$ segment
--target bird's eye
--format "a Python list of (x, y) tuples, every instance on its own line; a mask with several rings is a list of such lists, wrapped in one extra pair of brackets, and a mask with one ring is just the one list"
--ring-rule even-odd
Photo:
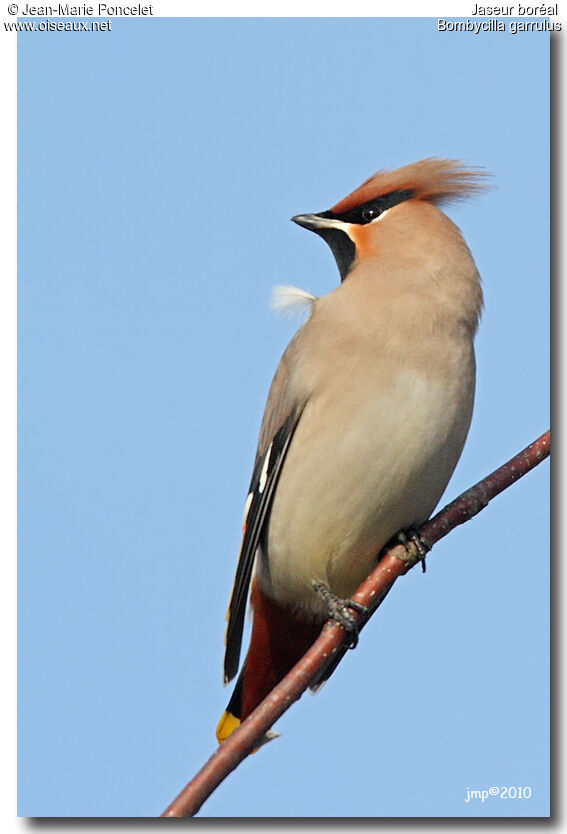
[(375, 206), (374, 207), (370, 206), (363, 209), (361, 215), (364, 222), (370, 222), (374, 219), (379, 216), (380, 212), (379, 208)]

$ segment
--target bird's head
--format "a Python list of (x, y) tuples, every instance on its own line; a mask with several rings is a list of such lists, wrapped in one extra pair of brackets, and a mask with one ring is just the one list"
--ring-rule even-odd
[(404, 233), (410, 245), (413, 225), (414, 230), (435, 222), (433, 213), (425, 207), (465, 199), (484, 188), (483, 178), (487, 176), (484, 171), (470, 168), (460, 162), (435, 158), (428, 158), (392, 171), (380, 171), (370, 177), (359, 187), (327, 211), (315, 214), (302, 214), (291, 218), (295, 223), (318, 234), (330, 245), (343, 281), (358, 259), (380, 254), (389, 233), (393, 231), (394, 220), (405, 223)]

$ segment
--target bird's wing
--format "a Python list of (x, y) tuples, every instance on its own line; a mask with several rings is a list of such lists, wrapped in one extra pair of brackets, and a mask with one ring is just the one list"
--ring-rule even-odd
[(238, 669), (245, 613), (249, 587), (255, 558), (287, 452), (304, 406), (291, 392), (290, 371), (297, 333), (281, 360), (271, 387), (260, 432), (259, 444), (248, 496), (246, 501), (243, 524), (243, 536), (231, 598), (227, 614), (226, 646), (224, 664), (224, 679), (226, 683), (234, 677)]

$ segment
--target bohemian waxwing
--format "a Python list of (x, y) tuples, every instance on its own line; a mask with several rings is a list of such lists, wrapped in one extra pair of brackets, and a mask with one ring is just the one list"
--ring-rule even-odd
[[(471, 421), (475, 384), (474, 338), (482, 305), (480, 278), (467, 245), (455, 224), (436, 206), (441, 203), (466, 197), (482, 189), (482, 174), (453, 161), (432, 158), (392, 171), (379, 171), (328, 211), (291, 218), (298, 224), (317, 233), (329, 244), (338, 265), (342, 284), (321, 299), (291, 287), (281, 291), (275, 301), (282, 306), (306, 306), (310, 314), (285, 351), (272, 382), (261, 427), (256, 459), (245, 509), (243, 539), (228, 614), (224, 676), (227, 683), (238, 671), (243, 625), (249, 588), (254, 617), (248, 653), (231, 699), (216, 731), (221, 743), (285, 675), (313, 643), (330, 613), (349, 626), (347, 601), (375, 566), (381, 548), (400, 531), (413, 529), (428, 519), (443, 493), (460, 456)], [(320, 684), (336, 666), (336, 660), (315, 683)]]

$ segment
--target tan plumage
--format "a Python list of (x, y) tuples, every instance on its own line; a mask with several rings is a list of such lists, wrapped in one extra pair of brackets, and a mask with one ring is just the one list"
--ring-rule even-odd
[[(255, 593), (262, 596), (261, 616), (268, 622), (267, 609), (279, 612), (257, 657), (253, 641), (235, 694), (245, 692), (246, 714), (258, 701), (245, 682), (254, 680), (260, 698), (267, 694), (258, 685), (263, 669), (272, 670), (278, 655), (278, 635), (283, 615), (290, 632), (300, 634), (326, 619), (325, 603), (313, 590), (312, 580), (322, 581), (339, 597), (350, 597), (374, 566), (379, 551), (397, 531), (423, 523), (437, 505), (461, 453), (471, 420), (475, 382), (474, 338), (482, 303), (480, 281), (475, 264), (459, 230), (434, 203), (469, 195), (481, 187), (481, 173), (463, 169), (458, 163), (430, 158), (392, 172), (379, 172), (328, 212), (295, 218), (298, 223), (323, 235), (334, 251), (344, 281), (333, 291), (313, 301), (310, 316), (285, 350), (271, 387), (260, 432), (256, 471), (271, 454), (273, 438), (286, 419), (293, 415), (293, 433), (279, 470), (270, 508), (255, 546)], [(226, 657), (232, 657), (240, 636), (230, 633)], [(233, 697), (229, 713), (241, 706), (242, 698)]]
[[(423, 522), (436, 506), (461, 452), (471, 419), (474, 391), (474, 357), (472, 342), (482, 301), (475, 265), (456, 227), (434, 205), (408, 202), (392, 208), (372, 232), (366, 254), (337, 289), (315, 302), (311, 316), (285, 352), (270, 392), (258, 448), (263, 451), (281, 418), (293, 407), (305, 406), (280, 478), (271, 513), (266, 552), (257, 563), (260, 584), (276, 601), (324, 613), (322, 601), (312, 591), (310, 579), (323, 580), (338, 596), (349, 597), (373, 567), (378, 550), (399, 530)], [(361, 238), (369, 227), (361, 227), (355, 234)]]

